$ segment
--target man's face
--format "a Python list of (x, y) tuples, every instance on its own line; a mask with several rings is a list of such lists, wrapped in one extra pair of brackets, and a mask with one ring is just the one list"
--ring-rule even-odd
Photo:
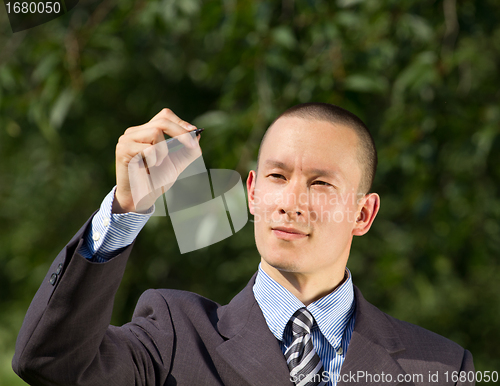
[(327, 270), (334, 272), (343, 272), (348, 257), (354, 229), (359, 213), (358, 196), (357, 191), (362, 173), (357, 157), (358, 138), (355, 132), (347, 127), (334, 125), (328, 122), (291, 117), (284, 117), (277, 120), (268, 133), (261, 149), (257, 175), (251, 171), (247, 182), (250, 212), (254, 215), (255, 235), (257, 247), (265, 263), (281, 271), (305, 274), (312, 274)]

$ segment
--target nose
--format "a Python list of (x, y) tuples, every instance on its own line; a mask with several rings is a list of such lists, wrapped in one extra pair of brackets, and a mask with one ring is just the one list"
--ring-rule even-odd
[(277, 208), (280, 214), (285, 215), (291, 218), (296, 220), (300, 218), (303, 218), (306, 212), (309, 198), (307, 188), (301, 186), (298, 181), (290, 181), (287, 185), (282, 192), (282, 196)]

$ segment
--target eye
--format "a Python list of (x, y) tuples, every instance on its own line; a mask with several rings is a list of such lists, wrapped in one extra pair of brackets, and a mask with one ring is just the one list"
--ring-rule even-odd
[(311, 184), (314, 185), (316, 184), (317, 185), (330, 186), (330, 184), (326, 182), (322, 181), (315, 181)]
[(286, 178), (282, 175), (277, 173), (273, 173), (269, 175), (271, 178), (276, 179), (284, 179)]

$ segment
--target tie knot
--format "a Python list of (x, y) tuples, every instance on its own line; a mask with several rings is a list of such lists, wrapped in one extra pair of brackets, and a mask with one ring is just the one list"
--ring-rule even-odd
[(307, 308), (301, 308), (296, 311), (291, 318), (292, 324), (292, 329), (293, 335), (304, 334), (310, 334), (310, 332), (314, 322), (314, 318)]

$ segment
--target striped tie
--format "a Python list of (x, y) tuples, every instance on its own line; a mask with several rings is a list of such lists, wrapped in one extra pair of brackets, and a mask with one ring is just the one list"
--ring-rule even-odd
[(312, 327), (314, 322), (314, 318), (306, 308), (301, 308), (295, 312), (291, 318), (293, 337), (293, 341), (286, 351), (285, 356), (290, 372), (290, 379), (298, 386), (316, 386), (326, 384), (322, 380), (323, 367), (322, 363), (313, 346), (310, 333)]

